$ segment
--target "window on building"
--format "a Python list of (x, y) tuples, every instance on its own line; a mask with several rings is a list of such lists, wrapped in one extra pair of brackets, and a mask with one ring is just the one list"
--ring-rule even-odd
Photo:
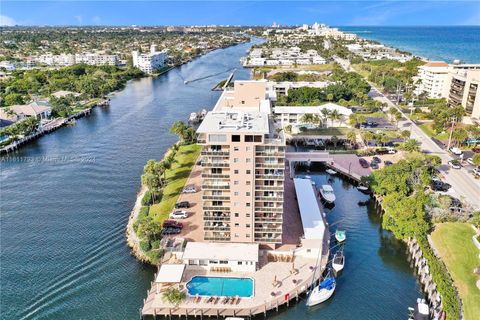
[(235, 146), (234, 149), (234, 151), (239, 151), (239, 147)]
[(236, 233), (235, 232), (234, 237), (238, 238), (239, 236), (240, 235)]
[(251, 215), (252, 214), (248, 213), (246, 215), (247, 218), (251, 217)]
[(216, 134), (210, 134), (209, 137), (209, 142), (226, 142), (226, 135)]
[(249, 207), (252, 205), (250, 203), (246, 203), (246, 206)]
[(199, 260), (199, 265), (203, 266), (207, 266), (208, 264), (207, 260)]
[(218, 264), (218, 261), (214, 260), (209, 260), (209, 263), (212, 264)]
[(234, 192), (234, 195), (237, 196), (239, 195), (239, 192)]
[(246, 148), (246, 151), (250, 151), (251, 149), (250, 145), (249, 147), (248, 145)]
[(238, 179), (237, 181), (236, 179), (234, 182), (234, 185), (238, 185), (239, 183)]
[(247, 158), (246, 161), (246, 163), (251, 163), (252, 158), (251, 160), (251, 158)]
[(253, 142), (253, 135), (245, 135), (244, 140), (245, 138), (245, 142)]
[(246, 170), (246, 174), (251, 174), (251, 170)]
[(232, 135), (232, 142), (240, 142), (240, 135)]
[(239, 227), (239, 223), (235, 223), (234, 225), (235, 227)]
[(246, 181), (246, 185), (251, 185), (251, 181)]
[(239, 158), (234, 158), (233, 161), (234, 159), (234, 163), (238, 163), (239, 162)]
[(262, 136), (258, 135), (255, 135), (254, 138), (254, 142), (262, 142)]
[(249, 238), (250, 238), (250, 234), (246, 234), (246, 237)]
[(251, 225), (250, 224), (246, 224), (246, 227), (249, 228), (250, 228)]
[(239, 217), (239, 213), (234, 213), (234, 217)]
[(238, 261), (237, 264), (238, 265), (242, 265), (242, 261)]
[(239, 170), (234, 170), (234, 174), (239, 174)]
[(250, 196), (252, 194), (250, 192), (246, 192), (246, 196)]

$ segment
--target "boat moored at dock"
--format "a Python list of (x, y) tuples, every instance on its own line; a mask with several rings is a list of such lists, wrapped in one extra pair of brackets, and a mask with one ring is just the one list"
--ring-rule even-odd
[(335, 233), (335, 239), (340, 243), (345, 241), (346, 239), (346, 231), (337, 229)]
[(335, 254), (332, 261), (332, 268), (336, 271), (334, 272), (339, 272), (342, 270), (343, 270), (345, 262), (345, 257), (343, 253), (343, 250), (340, 250), (335, 253)]
[(330, 269), (325, 278), (313, 289), (308, 297), (306, 304), (308, 306), (313, 306), (321, 303), (329, 299), (333, 294), (335, 290), (336, 286), (336, 281)]
[(335, 202), (336, 198), (332, 187), (329, 185), (322, 185), (319, 190), (320, 193), (322, 197), (327, 203), (331, 203)]

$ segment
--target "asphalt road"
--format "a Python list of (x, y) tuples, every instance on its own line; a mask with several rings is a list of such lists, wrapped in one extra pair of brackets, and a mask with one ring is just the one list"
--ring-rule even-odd
[[(379, 93), (375, 98), (376, 99), (387, 103), (389, 107), (394, 107), (401, 112), (403, 118), (399, 123), (399, 128), (411, 130), (411, 138), (415, 139), (421, 143), (422, 152), (439, 156), (443, 162), (440, 167), (440, 171), (443, 176), (445, 181), (449, 183), (452, 187), (448, 193), (455, 196), (461, 200), (469, 203), (474, 209), (480, 209), (480, 180), (475, 179), (471, 171), (473, 168), (469, 165), (460, 169), (452, 169), (448, 164), (449, 160), (456, 159), (450, 153), (441, 148), (429, 137), (412, 121), (404, 114), (400, 108), (382, 94), (373, 84), (369, 82), (372, 88)], [(335, 59), (346, 71), (354, 71), (349, 62), (349, 61), (335, 57)]]

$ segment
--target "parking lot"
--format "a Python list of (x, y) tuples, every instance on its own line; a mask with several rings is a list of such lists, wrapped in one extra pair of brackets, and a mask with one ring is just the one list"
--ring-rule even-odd
[(202, 209), (202, 200), (200, 188), (201, 186), (201, 165), (196, 164), (193, 168), (188, 178), (185, 186), (195, 186), (197, 192), (193, 193), (181, 193), (177, 201), (177, 203), (184, 201), (188, 201), (191, 206), (187, 209), (178, 209), (187, 211), (188, 217), (184, 219), (175, 219), (184, 225), (180, 234), (166, 236), (169, 237), (182, 237), (190, 241), (202, 241), (204, 232), (203, 232)]

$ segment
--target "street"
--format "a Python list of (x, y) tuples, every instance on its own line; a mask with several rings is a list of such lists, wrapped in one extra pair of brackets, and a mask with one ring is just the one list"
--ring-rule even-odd
[[(442, 164), (439, 169), (445, 181), (453, 187), (449, 193), (463, 201), (467, 202), (475, 209), (480, 209), (480, 181), (477, 179), (464, 167), (460, 169), (453, 169), (447, 164), (450, 160), (455, 159), (449, 152), (442, 149), (429, 137), (412, 121), (390, 100), (384, 96), (378, 88), (372, 83), (365, 79), (378, 94), (374, 99), (387, 103), (389, 107), (395, 107), (402, 115), (402, 119), (399, 123), (399, 127), (404, 129), (409, 129), (411, 133), (411, 138), (415, 139), (421, 143), (421, 150), (425, 153), (439, 156), (442, 160)], [(346, 71), (355, 71), (351, 66), (349, 61), (335, 57), (336, 62), (340, 64)]]

